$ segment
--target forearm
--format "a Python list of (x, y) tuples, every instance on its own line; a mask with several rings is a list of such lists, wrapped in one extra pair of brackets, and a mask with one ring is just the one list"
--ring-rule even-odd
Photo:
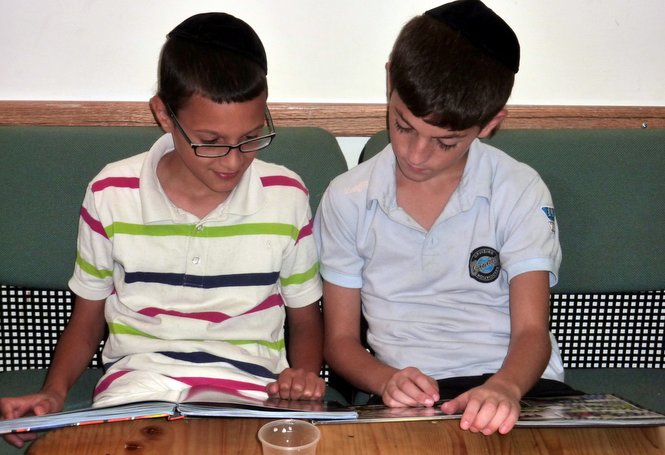
[(100, 338), (93, 350), (90, 346), (78, 345), (65, 330), (59, 341), (49, 368), (42, 390), (57, 394), (64, 399), (73, 385), (88, 365), (95, 351), (99, 345)]
[(511, 388), (518, 398), (523, 397), (539, 379), (547, 366), (551, 353), (551, 346), (549, 333), (541, 330), (533, 330), (518, 334), (513, 334), (507, 355), (501, 368), (488, 382), (499, 382), (505, 386)]
[(366, 392), (382, 396), (385, 385), (388, 381), (398, 370), (379, 361), (355, 338), (341, 338), (334, 339), (326, 337), (324, 355), (327, 363), (332, 369), (356, 387)]
[(397, 370), (378, 361), (361, 343), (361, 306), (360, 289), (343, 287), (324, 281), (324, 311), (325, 331), (324, 358), (330, 367), (354, 386), (366, 392), (382, 395), (385, 385)]
[(105, 324), (103, 314), (103, 302), (85, 300), (77, 298), (76, 306), (69, 323), (60, 338), (56, 347), (42, 391), (56, 394), (64, 400), (68, 392), (88, 365), (104, 336)]
[(317, 302), (305, 308), (289, 310), (289, 336), (288, 355), (291, 368), (295, 368), (302, 369), (307, 372), (319, 373), (323, 363), (323, 322)]
[(551, 353), (551, 345), (549, 333), (549, 299), (548, 272), (541, 271), (525, 273), (514, 277), (510, 284), (511, 326), (510, 341), (507, 354), (501, 368), (493, 377), (493, 381), (501, 381), (505, 386), (509, 385), (520, 399), (536, 382), (541, 376), (549, 361)]

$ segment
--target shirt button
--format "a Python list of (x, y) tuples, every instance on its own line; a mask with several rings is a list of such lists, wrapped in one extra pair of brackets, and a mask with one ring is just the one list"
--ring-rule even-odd
[(201, 231), (205, 228), (204, 227), (203, 225), (198, 225), (196, 228), (196, 230), (200, 232)]
[(199, 264), (200, 262), (200, 257), (195, 257), (192, 259), (192, 263), (195, 264)]

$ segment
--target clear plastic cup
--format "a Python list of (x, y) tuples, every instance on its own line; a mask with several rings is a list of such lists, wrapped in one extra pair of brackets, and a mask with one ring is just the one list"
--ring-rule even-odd
[(317, 445), (320, 438), (320, 432), (318, 428), (312, 424), (303, 420), (287, 419), (283, 419), (270, 422), (262, 426), (258, 433), (258, 437), (262, 445), (263, 455), (284, 455), (288, 454), (309, 455), (315, 455)]

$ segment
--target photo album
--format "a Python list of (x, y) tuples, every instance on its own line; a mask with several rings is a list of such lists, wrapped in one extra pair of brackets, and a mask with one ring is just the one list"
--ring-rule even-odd
[[(614, 395), (608, 394), (584, 394), (580, 395), (533, 399), (523, 399), (521, 412), (516, 427), (579, 427), (665, 425), (665, 415), (650, 411)], [(459, 419), (461, 415), (447, 415), (438, 408), (441, 403), (437, 403), (433, 408), (391, 408), (381, 405), (368, 405), (351, 407), (359, 414), (354, 421), (360, 423), (421, 420)], [(321, 424), (342, 423), (331, 420), (317, 422)]]
[[(177, 401), (141, 401), (109, 407), (88, 408), (39, 416), (30, 416), (8, 420), (0, 420), (0, 434), (40, 431), (69, 426), (78, 426), (139, 419), (160, 418), (172, 419), (206, 417), (279, 419), (290, 418), (307, 420), (319, 425), (351, 423), (398, 422), (421, 420), (460, 419), (460, 414), (449, 415), (442, 412), (438, 405), (430, 408), (390, 408), (383, 405), (368, 405), (346, 406), (333, 402), (276, 400), (272, 399), (266, 400), (239, 395), (235, 393), (197, 387), (186, 390)], [(586, 394), (582, 395), (522, 400), (521, 416), (515, 427), (576, 427), (665, 425), (665, 415), (650, 411), (614, 395), (608, 394)]]

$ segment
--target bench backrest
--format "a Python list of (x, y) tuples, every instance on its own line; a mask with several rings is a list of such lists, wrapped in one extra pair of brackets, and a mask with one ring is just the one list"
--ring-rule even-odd
[[(71, 127), (11, 126), (0, 128), (0, 174), (2, 183), (0, 187), (0, 284), (35, 288), (66, 289), (68, 280), (73, 270), (76, 246), (76, 236), (80, 207), (87, 184), (105, 164), (148, 150), (154, 141), (163, 133), (156, 127)], [(300, 175), (310, 191), (310, 202), (314, 212), (323, 192), (332, 178), (347, 169), (346, 161), (334, 136), (321, 128), (277, 128), (277, 135), (271, 146), (258, 154), (261, 159), (285, 165)]]

